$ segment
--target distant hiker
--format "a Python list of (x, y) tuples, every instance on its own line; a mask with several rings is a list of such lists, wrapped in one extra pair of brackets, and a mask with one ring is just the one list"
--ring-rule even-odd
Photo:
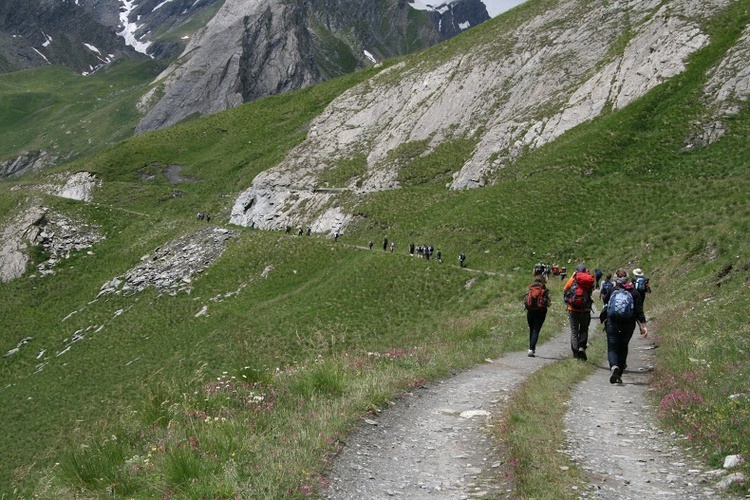
[(645, 297), (647, 293), (651, 293), (651, 289), (649, 285), (649, 279), (645, 277), (644, 272), (639, 268), (633, 269), (633, 275), (632, 282), (633, 286), (641, 295), (645, 303)]
[(415, 248), (415, 244), (410, 242), (409, 249), (410, 256), (414, 256)]
[(298, 231), (297, 234), (298, 236), (302, 236), (303, 234), (303, 229), (300, 225), (300, 227), (298, 227)]
[(458, 258), (460, 263), (460, 267), (463, 268), (466, 259), (466, 255), (462, 252), (463, 253), (460, 253)]
[(205, 217), (206, 217), (206, 221), (209, 222), (210, 222), (211, 218), (211, 215), (210, 214), (206, 214)]
[(436, 251), (436, 258), (438, 262), (442, 262), (442, 254), (440, 249), (438, 248)]
[(570, 343), (574, 358), (587, 361), (586, 351), (588, 338), (588, 329), (590, 324), (592, 301), (591, 295), (595, 280), (583, 264), (577, 266), (575, 271), (564, 287), (564, 301), (567, 305), (571, 333)]
[(374, 244), (373, 240), (370, 240), (368, 244), (369, 251), (370, 250), (371, 250)]
[(601, 283), (600, 292), (600, 297), (604, 305), (606, 305), (609, 299), (611, 292), (614, 287), (614, 283), (612, 279), (612, 273), (607, 273), (605, 280)]
[(597, 268), (596, 267), (594, 277), (595, 275), (595, 289), (599, 289), (600, 285), (600, 281), (603, 275), (603, 271), (601, 269)]
[(306, 232), (307, 236), (310, 236), (312, 230), (310, 226), (308, 226)]
[(388, 247), (388, 240), (386, 236), (383, 241), (383, 251), (387, 251)]
[(634, 287), (632, 283), (628, 283), (627, 271), (619, 268), (616, 272), (615, 286), (610, 295), (607, 305), (600, 314), (600, 321), (605, 322), (605, 329), (607, 333), (608, 355), (608, 360), (610, 368), (610, 384), (622, 383), (621, 376), (627, 366), (628, 345), (637, 323), (641, 334), (645, 339), (648, 334), (643, 306), (643, 297)]
[(286, 225), (285, 231), (287, 235), (288, 234), (289, 234), (291, 230), (291, 226), (290, 225)]
[(204, 219), (204, 214), (201, 212), (200, 211), (197, 215), (197, 220), (203, 221), (202, 220)]
[(561, 280), (563, 281), (566, 279), (567, 275), (567, 268), (565, 267), (561, 267), (559, 272)]
[(395, 249), (395, 244), (396, 243), (392, 242), (390, 244), (390, 252), (393, 253)]
[(334, 241), (337, 242), (339, 235), (338, 231), (337, 233), (336, 231), (334, 234)]
[(524, 298), (524, 305), (527, 315), (527, 321), (529, 328), (529, 344), (528, 357), (535, 357), (535, 350), (540, 331), (546, 318), (548, 308), (551, 303), (549, 291), (546, 287), (546, 279), (543, 274), (543, 271), (534, 272), (534, 280), (530, 286)]

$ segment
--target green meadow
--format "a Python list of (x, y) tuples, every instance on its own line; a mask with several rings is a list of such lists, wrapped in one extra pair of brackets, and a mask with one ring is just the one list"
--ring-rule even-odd
[[(212, 223), (225, 224), (235, 196), (303, 139), (311, 119), (344, 90), (378, 72), (374, 68), (293, 93), (252, 102), (226, 112), (104, 146), (120, 139), (118, 108), (100, 110), (105, 119), (93, 142), (102, 147), (73, 159), (58, 170), (94, 172), (103, 182), (91, 204), (49, 197), (31, 189), (45, 174), (0, 184), (0, 218), (6, 220), (36, 197), (47, 207), (100, 227), (107, 239), (59, 264), (51, 276), (27, 275), (0, 288), (0, 349), (9, 350), (27, 336), (33, 339), (15, 355), (0, 359), (0, 429), (0, 497), (83, 498), (299, 498), (318, 495), (331, 457), (362, 416), (383, 411), (403, 393), (507, 351), (525, 349), (528, 335), (521, 301), (536, 261), (610, 269), (643, 267), (652, 280), (647, 310), (658, 344), (653, 393), (663, 426), (685, 435), (708, 464), (717, 467), (725, 455), (750, 452), (750, 428), (748, 297), (750, 274), (750, 154), (750, 112), (746, 106), (727, 122), (727, 134), (713, 146), (680, 152), (703, 111), (698, 105), (706, 73), (741, 34), (749, 15), (740, 6), (711, 28), (712, 44), (691, 58), (688, 69), (628, 107), (585, 124), (506, 168), (491, 187), (459, 192), (445, 191), (445, 181), (471, 150), (470, 139), (447, 142), (426, 158), (404, 150), (403, 189), (370, 195), (357, 207), (359, 218), (336, 243), (329, 235), (299, 236), (240, 228), (219, 260), (193, 280), (192, 292), (169, 296), (151, 289), (132, 296), (97, 296), (103, 283), (123, 274), (161, 244), (206, 225), (194, 219), (197, 211), (213, 213)], [(563, 415), (566, 390), (587, 367), (563, 361), (549, 368), (555, 387), (534, 376), (523, 388), (512, 408), (517, 440), (498, 435), (512, 456), (528, 457), (516, 471), (520, 498), (560, 498), (571, 481), (540, 452), (551, 444), (529, 442), (540, 401), (553, 420)], [(76, 93), (48, 92), (48, 75), (35, 72), (36, 105), (8, 91), (13, 74), (0, 77), (1, 108), (18, 125), (1, 130), (3, 152), (61, 139), (63, 119), (53, 113), (33, 123), (25, 118), (41, 107), (57, 110), (75, 108), (74, 100), (107, 96), (105, 83), (47, 68)], [(133, 80), (114, 78), (110, 83), (134, 100), (150, 68), (132, 67)], [(443, 263), (408, 257), (411, 242), (431, 244), (442, 250)], [(558, 296), (542, 334), (544, 339), (563, 330), (566, 317)], [(336, 184), (362, 170), (355, 160), (330, 175)], [(184, 181), (171, 184), (164, 173), (171, 165), (179, 165)], [(397, 244), (395, 253), (383, 252), (379, 244), (386, 237)], [(63, 352), (76, 332), (87, 336)], [(458, 267), (458, 253), (467, 254), (467, 270)], [(469, 32), (446, 49), (469, 43)], [(555, 432), (553, 446), (562, 447), (562, 432)]]

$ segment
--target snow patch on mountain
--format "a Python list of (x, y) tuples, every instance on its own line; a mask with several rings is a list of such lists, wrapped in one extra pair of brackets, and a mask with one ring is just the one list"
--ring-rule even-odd
[(130, 23), (130, 14), (138, 7), (135, 2), (135, 0), (120, 0), (122, 5), (119, 16), (123, 30), (116, 34), (125, 39), (125, 43), (133, 48), (137, 51), (147, 55), (147, 50), (151, 43), (149, 42), (143, 42), (138, 39), (136, 34), (140, 27), (137, 23)]

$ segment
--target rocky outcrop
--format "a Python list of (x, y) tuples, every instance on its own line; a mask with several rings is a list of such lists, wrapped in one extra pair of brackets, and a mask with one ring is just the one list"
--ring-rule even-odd
[(104, 237), (97, 227), (50, 210), (42, 206), (39, 200), (32, 200), (10, 220), (3, 229), (0, 244), (0, 282), (7, 282), (20, 277), (25, 273), (30, 260), (29, 251), (31, 247), (38, 247), (41, 253), (47, 255), (46, 259), (37, 266), (41, 276), (53, 273), (52, 269), (62, 260), (70, 258), (73, 253), (90, 248)]
[[(356, 194), (398, 188), (398, 164), (391, 160), (392, 152), (401, 145), (423, 141), (426, 154), (445, 141), (470, 138), (477, 146), (447, 186), (453, 189), (475, 188), (491, 184), (497, 172), (512, 165), (519, 155), (548, 143), (574, 127), (611, 109), (623, 108), (659, 84), (683, 71), (688, 57), (710, 41), (701, 27), (704, 21), (729, 4), (729, 0), (679, 0), (665, 3), (656, 0), (612, 2), (601, 0), (590, 2), (567, 0), (537, 15), (526, 9), (527, 17), (514, 27), (503, 25), (501, 16), (469, 53), (460, 50), (451, 56), (450, 43), (426, 57), (391, 68), (338, 97), (313, 124), (306, 140), (291, 152), (280, 165), (255, 177), (251, 187), (238, 198), (232, 210), (231, 223), (276, 230), (291, 222), (329, 228), (327, 213), (337, 209), (337, 194), (319, 191), (321, 174), (353, 156), (366, 157), (367, 171), (342, 187)], [(738, 76), (739, 67), (726, 73)], [(338, 207), (340, 219), (348, 217)]]
[(174, 124), (190, 116), (210, 114), (256, 98), (290, 91), (371, 65), (380, 60), (425, 48), (490, 18), (480, 0), (459, 0), (448, 2), (443, 10), (415, 11), (406, 1), (336, 0), (294, 1), (266, 0), (227, 0), (208, 25), (191, 39), (182, 55), (156, 80), (163, 91), (163, 96), (148, 112), (138, 125), (136, 134)]
[(50, 155), (45, 151), (41, 150), (33, 152), (24, 152), (12, 159), (0, 162), (0, 181), (22, 176), (26, 173), (38, 172), (46, 168), (55, 164), (57, 157)]
[(73, 174), (56, 174), (51, 177), (52, 182), (47, 183), (34, 186), (34, 188), (51, 195), (81, 201), (92, 202), (95, 188), (102, 184), (95, 174), (87, 172), (78, 172)]
[(195, 275), (201, 273), (223, 254), (227, 241), (237, 236), (237, 233), (220, 227), (208, 226), (156, 248), (152, 254), (144, 255), (141, 259), (141, 263), (128, 271), (124, 275), (116, 277), (102, 285), (98, 298), (104, 295), (113, 294), (129, 296), (137, 293), (150, 286), (169, 295), (175, 295), (180, 292), (189, 293), (192, 289), (192, 281)]
[(750, 58), (750, 27), (746, 27), (741, 38), (727, 53), (719, 65), (711, 70), (710, 78), (704, 89), (704, 95), (706, 114), (704, 119), (694, 124), (696, 132), (687, 137), (683, 151), (689, 151), (695, 148), (708, 146), (721, 138), (726, 132), (725, 120), (738, 113), (741, 105), (747, 102), (750, 95), (750, 68), (747, 63)]

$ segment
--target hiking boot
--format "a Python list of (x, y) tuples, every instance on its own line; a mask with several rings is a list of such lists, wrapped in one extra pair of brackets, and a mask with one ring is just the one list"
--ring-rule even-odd
[(587, 357), (586, 353), (584, 349), (579, 349), (578, 354), (578, 359), (582, 360), (583, 361), (587, 361)]
[(528, 357), (535, 357), (535, 351), (531, 349), (529, 349), (528, 352)]
[(611, 367), (611, 375), (609, 380), (611, 384), (620, 383), (621, 383), (621, 369), (616, 365), (615, 365)]

